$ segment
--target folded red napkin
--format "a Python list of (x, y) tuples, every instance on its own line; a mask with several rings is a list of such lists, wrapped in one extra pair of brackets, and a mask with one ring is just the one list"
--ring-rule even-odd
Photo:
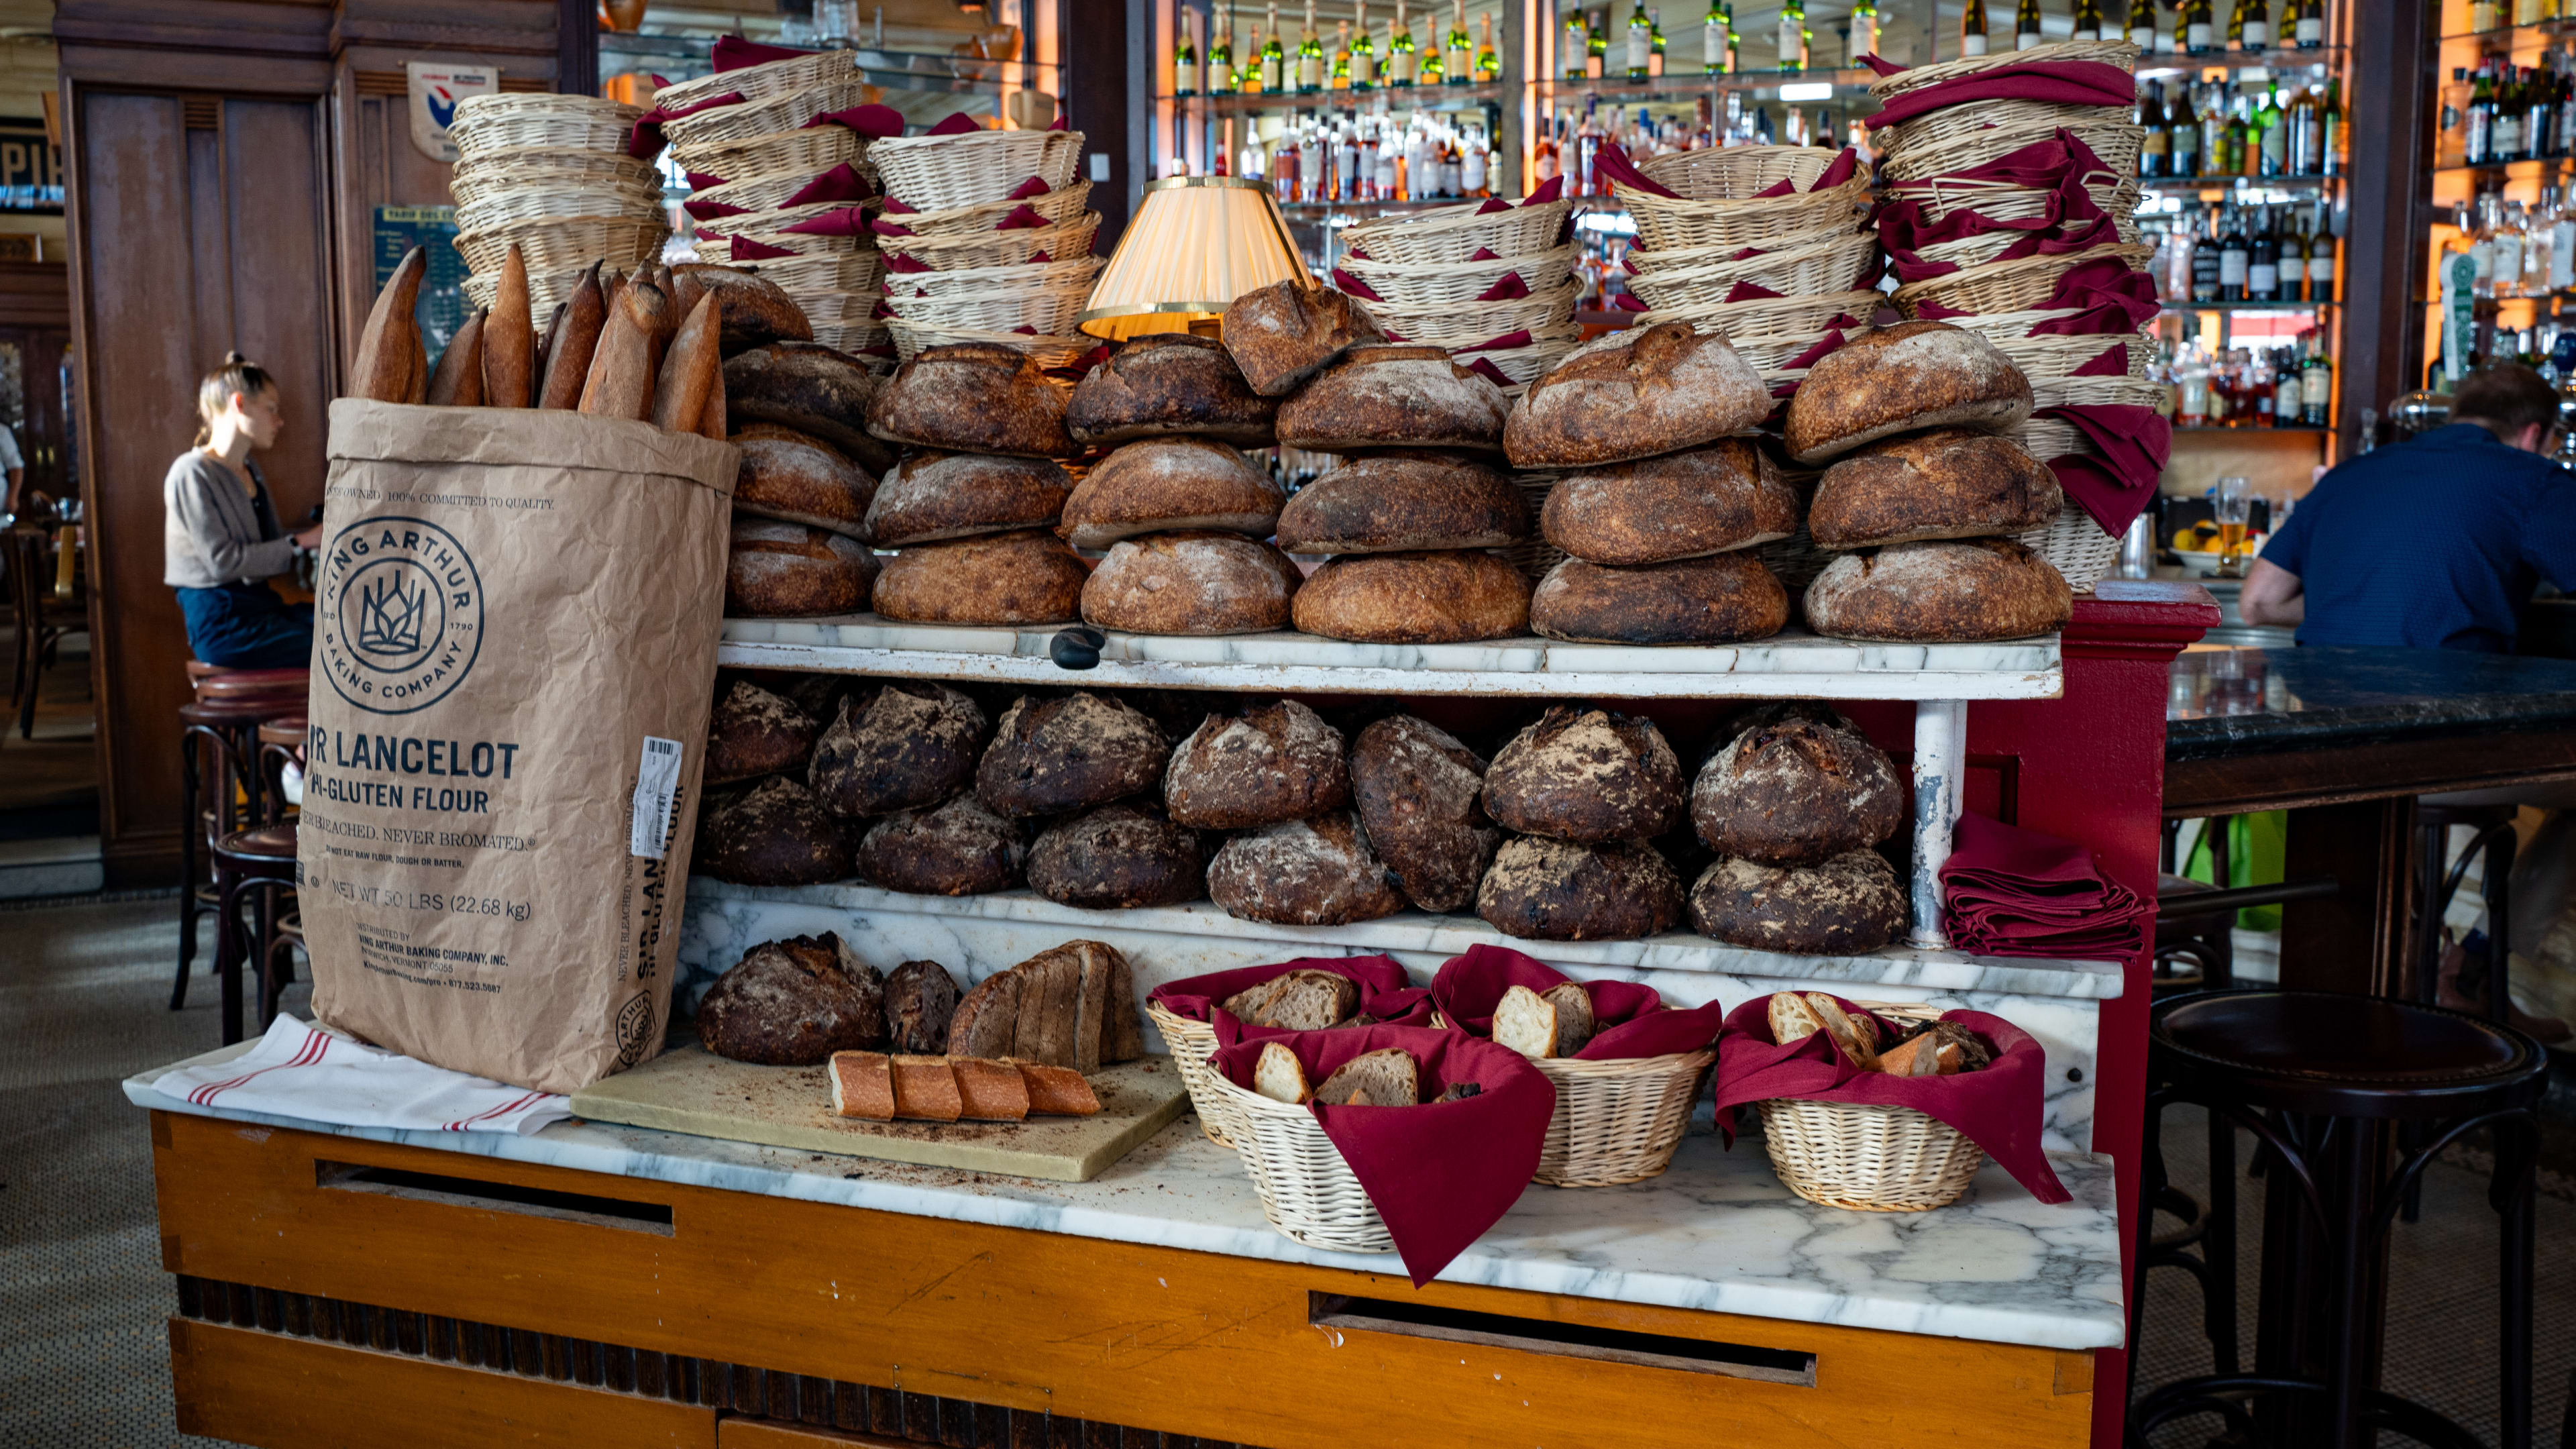
[(975, 117), (959, 110), (929, 129), (926, 134), (937, 136), (948, 136), (971, 133), (985, 129)]
[(1858, 171), (1859, 157), (1856, 148), (1845, 146), (1809, 188), (1810, 193), (1831, 190), (1844, 184)]
[(1643, 313), (1653, 309), (1641, 299), (1629, 293), (1623, 292), (1612, 298), (1612, 305), (1614, 309), (1635, 313)]
[(760, 242), (738, 235), (727, 238), (729, 245), (729, 259), (736, 262), (765, 260), (798, 256), (793, 249)]
[(1648, 177), (1638, 169), (1623, 147), (1615, 144), (1605, 144), (1599, 148), (1594, 158), (1594, 172), (1596, 179), (1637, 190), (1649, 195), (1670, 199), (1679, 199), (1678, 193)]
[(2115, 175), (2075, 133), (2061, 127), (2053, 131), (2051, 136), (1943, 179), (1990, 181), (2041, 189), (2053, 189), (2070, 176)]
[[(1480, 246), (1467, 260), (1474, 261), (1481, 261), (1500, 260), (1500, 256), (1489, 247)], [(1365, 259), (1364, 254), (1354, 248), (1349, 255)]]
[(2093, 852), (2079, 844), (1967, 812), (1955, 827), (1952, 852), (1940, 871), (1947, 901), (1946, 928), (1954, 946), (1994, 955), (2130, 959), (2146, 948), (2155, 906), (2103, 872)]
[(1512, 379), (1488, 358), (1476, 357), (1466, 364), (1469, 370), (1483, 375), (1498, 388), (1508, 388), (1515, 385)]
[(1550, 177), (1533, 191), (1518, 204), (1525, 207), (1552, 203), (1561, 197), (1565, 183), (1563, 176)]
[[(2042, 1203), (2063, 1203), (2072, 1199), (2052, 1170), (2040, 1145), (2045, 1073), (2044, 1051), (2034, 1038), (2000, 1017), (1965, 1009), (1942, 1014), (1980, 1036), (1995, 1055), (1988, 1067), (1947, 1076), (1895, 1077), (1855, 1066), (1825, 1031), (1789, 1044), (1776, 1043), (1769, 1028), (1767, 996), (1756, 996), (1726, 1015), (1714, 1083), (1718, 1125), (1732, 1143), (1733, 1107), (1781, 1098), (1902, 1106), (1921, 1111), (1968, 1136)], [(1891, 1032), (1894, 1024), (1836, 996), (1847, 1012), (1870, 1015)]]
[(2099, 451), (2098, 456), (2074, 455), (2048, 460), (2066, 495), (2112, 537), (2119, 538), (2155, 495), (2171, 450), (2170, 422), (2151, 407), (2085, 404), (2039, 408), (2034, 416), (2063, 420), (2078, 428)]
[(630, 129), (626, 152), (636, 159), (650, 160), (659, 155), (664, 145), (663, 127), (666, 122), (709, 109), (741, 103), (745, 98), (740, 92), (728, 92), (701, 102), (676, 108), (656, 107), (639, 116)]
[(2125, 330), (2139, 329), (2159, 316), (2160, 304), (2153, 274), (2132, 269), (2127, 262), (2117, 257), (2106, 257), (2077, 265), (2061, 275), (2041, 310), (2068, 308), (2115, 309), (2129, 318)]
[(1782, 298), (1785, 294), (1747, 281), (1739, 281), (1733, 284), (1722, 299), (1726, 304), (1750, 300)]
[(1511, 204), (1502, 199), (1489, 197), (1480, 204), (1475, 214), (1480, 216), (1512, 210)]
[(1042, 214), (1024, 203), (1017, 206), (993, 227), (997, 231), (1023, 229), (1040, 229), (1053, 224)]
[(1043, 248), (1032, 253), (1027, 264), (1033, 266), (1051, 263), (1054, 259), (1048, 251)]
[(1517, 272), (1508, 272), (1473, 300), (1480, 301), (1496, 301), (1521, 299), (1530, 295), (1530, 288)]
[(1513, 350), (1531, 345), (1533, 338), (1528, 329), (1519, 329), (1476, 344), (1447, 349), (1454, 355), (1488, 351)]
[(685, 171), (684, 176), (694, 190), (705, 190), (726, 184), (726, 178), (708, 173)]
[(1348, 295), (1371, 301), (1382, 301), (1382, 297), (1364, 282), (1336, 266), (1331, 270), (1330, 277), (1335, 287)]
[(1872, 131), (1956, 105), (1995, 100), (2025, 100), (2072, 106), (2131, 106), (2136, 102), (2135, 82), (2130, 72), (2108, 63), (2085, 61), (2034, 61), (2003, 65), (1891, 96), (1864, 124)]
[[(1390, 956), (1377, 954), (1334, 957), (1300, 958), (1278, 963), (1233, 969), (1170, 982), (1151, 990), (1148, 1000), (1185, 1019), (1211, 1022), (1219, 1013), (1219, 1004), (1236, 994), (1293, 970), (1319, 970), (1350, 978), (1361, 986), (1360, 1010), (1388, 1021), (1421, 1009), (1427, 1021), (1428, 990), (1412, 986), (1403, 967)], [(1393, 1009), (1378, 1011), (1381, 1002)]]
[(691, 216), (701, 221), (718, 219), (728, 216), (746, 214), (750, 209), (727, 203), (694, 198), (684, 203), (684, 210)]
[(887, 214), (917, 214), (918, 209), (896, 197), (889, 195), (883, 199), (882, 208)]
[(908, 274), (932, 272), (936, 269), (906, 253), (890, 253), (886, 255), (885, 267), (888, 272), (898, 274)]
[(2124, 377), (2128, 375), (2128, 352), (2126, 343), (2113, 343), (2091, 359), (2072, 370), (2069, 376), (2103, 376)]
[[(1209, 1065), (1232, 1082), (1250, 1088), (1254, 1064), (1267, 1042), (1278, 1041), (1297, 1054), (1310, 1082), (1319, 1084), (1341, 1065), (1369, 1051), (1400, 1046), (1420, 1061), (1423, 1105), (1386, 1107), (1309, 1104), (1309, 1109), (1359, 1181), (1382, 1218), (1415, 1287), (1427, 1283), (1516, 1203), (1537, 1166), (1556, 1095), (1553, 1084), (1516, 1052), (1456, 1031), (1381, 1025), (1249, 1039), (1218, 1048)], [(1480, 1094), (1453, 1103), (1435, 1100), (1450, 1084), (1477, 1083)]]
[(1839, 328), (1828, 332), (1813, 345), (1784, 364), (1782, 370), (1796, 370), (1810, 368), (1817, 362), (1843, 345), (1846, 340), (1846, 333)]
[(735, 34), (717, 38), (712, 48), (713, 69), (719, 73), (782, 60), (790, 60), (812, 55), (813, 51), (752, 42)]
[(862, 208), (856, 205), (837, 209), (786, 226), (783, 230), (790, 233), (825, 236), (855, 236), (864, 234), (871, 223)]
[[(1607, 980), (1579, 983), (1591, 1000), (1597, 1033), (1574, 1057), (1581, 1060), (1629, 1059), (1689, 1053), (1708, 1046), (1715, 1040), (1725, 1012), (1718, 1002), (1684, 1010), (1665, 1005), (1656, 989), (1639, 983)], [(1507, 990), (1516, 984), (1541, 993), (1574, 980), (1522, 952), (1480, 943), (1442, 966), (1430, 986), (1431, 998), (1447, 1022), (1477, 1037), (1490, 1037), (1492, 1013)]]
[(801, 130), (835, 124), (846, 127), (872, 139), (884, 139), (902, 136), (906, 124), (900, 112), (891, 107), (880, 104), (865, 104), (839, 111), (822, 113), (805, 123)]
[(820, 174), (788, 198), (785, 206), (792, 207), (863, 199), (871, 194), (873, 188), (851, 163), (845, 162), (834, 166)]
[(1024, 201), (1049, 193), (1053, 188), (1040, 177), (1032, 174), (1016, 187), (1005, 199), (1016, 201)]

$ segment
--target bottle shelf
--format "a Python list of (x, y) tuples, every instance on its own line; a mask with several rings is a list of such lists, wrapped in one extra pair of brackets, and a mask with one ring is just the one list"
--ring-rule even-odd
[(2170, 426), (2174, 434), (2231, 434), (2236, 435), (2293, 434), (2319, 436), (2331, 434), (2333, 430), (2327, 427), (2306, 425), (2274, 426), (2249, 426), (2239, 427), (2220, 424), (2184, 425), (2176, 423)]
[(2444, 34), (2438, 38), (2441, 43), (2474, 41), (2486, 43), (2499, 50), (2512, 48), (2524, 42), (2543, 42), (2576, 34), (2576, 18), (2565, 18), (2531, 25), (2506, 26), (2490, 30)]
[(2339, 302), (2329, 300), (2321, 302), (2252, 301), (2234, 302), (2195, 302), (2187, 300), (2168, 300), (2160, 304), (2163, 311), (2177, 313), (2212, 312), (2231, 313), (2311, 313), (2339, 306)]
[[(1863, 69), (1808, 71), (1756, 70), (1720, 74), (1672, 75), (1635, 81), (1619, 78), (1539, 78), (1533, 82), (1545, 102), (1562, 105), (1589, 98), (1625, 104), (1684, 103), (1732, 92), (1776, 91), (1781, 85), (1831, 85), (1833, 101), (1864, 100), (1876, 73)], [(1225, 93), (1157, 96), (1155, 100), (1222, 114), (1307, 110), (1366, 110), (1382, 100), (1391, 109), (1448, 109), (1511, 100), (1522, 87), (1500, 81), (1460, 85), (1382, 86), (1363, 91), (1338, 89), (1304, 92)]]
[(2213, 69), (2239, 70), (2257, 68), (2280, 70), (2324, 64), (2338, 69), (2345, 47), (2337, 43), (2312, 47), (2277, 47), (2260, 51), (2216, 50), (2201, 52), (2163, 52), (2140, 56), (2135, 75), (2142, 80), (2177, 75), (2194, 75)]
[(2433, 168), (2437, 174), (2470, 173), (2513, 179), (2544, 176), (2566, 167), (2576, 157), (2558, 156), (2475, 163), (2458, 160), (2440, 162)]
[(2223, 174), (2188, 177), (2163, 177), (2139, 178), (2141, 191), (2149, 193), (2180, 193), (2216, 190), (2321, 190), (2341, 183), (2345, 178), (2339, 175), (2252, 176)]
[(1498, 81), (1457, 85), (1378, 86), (1367, 90), (1328, 89), (1311, 92), (1208, 93), (1157, 96), (1157, 101), (1206, 110), (1216, 114), (1308, 110), (1367, 110), (1382, 100), (1392, 109), (1454, 109), (1504, 101), (1518, 88)]
[(1378, 201), (1300, 201), (1280, 203), (1281, 212), (1295, 219), (1321, 218), (1333, 215), (1369, 216), (1409, 213), (1476, 202), (1483, 198), (1448, 197), (1430, 199)]

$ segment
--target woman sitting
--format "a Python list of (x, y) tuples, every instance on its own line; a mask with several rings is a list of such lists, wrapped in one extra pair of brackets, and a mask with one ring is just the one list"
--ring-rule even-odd
[(229, 669), (301, 668), (309, 664), (314, 630), (312, 604), (289, 605), (264, 581), (289, 572), (318, 544), (320, 527), (288, 536), (279, 521), (263, 476), (249, 456), (274, 444), (284, 425), (279, 390), (269, 373), (231, 352), (222, 366), (202, 379), (197, 400), (202, 422), (195, 447), (174, 461), (165, 477), (165, 581), (179, 596), (192, 652), (203, 663)]

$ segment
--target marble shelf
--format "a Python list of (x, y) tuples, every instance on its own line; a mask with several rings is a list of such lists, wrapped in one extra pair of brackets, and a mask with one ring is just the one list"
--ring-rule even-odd
[[(2055, 1154), (2051, 1164), (2075, 1200), (2044, 1206), (1989, 1162), (1960, 1202), (1925, 1214), (1859, 1214), (1798, 1200), (1779, 1183), (1755, 1137), (1727, 1151), (1705, 1131), (1685, 1139), (1669, 1171), (1645, 1183), (1594, 1189), (1529, 1188), (1514, 1208), (1438, 1276), (1443, 1280), (1622, 1302), (2074, 1350), (2119, 1345), (2124, 1325), (2112, 1164), (2099, 1155)], [(576, 1120), (528, 1136), (352, 1128), (195, 1105), (151, 1091), (164, 1066), (124, 1081), (126, 1097), (138, 1107), (484, 1157), (917, 1216), (1368, 1272), (1400, 1272), (1393, 1257), (1306, 1249), (1271, 1229), (1236, 1155), (1203, 1139), (1193, 1118), (1173, 1124), (1090, 1183), (1058, 1183), (824, 1155)], [(195, 1059), (219, 1061), (240, 1047)]]
[(866, 614), (824, 619), (727, 619), (718, 658), (721, 665), (1011, 683), (1357, 694), (1650, 698), (1798, 697), (1897, 700), (2048, 699), (2063, 693), (2063, 670), (2055, 636), (1980, 644), (1863, 644), (1792, 632), (1759, 643), (1727, 647), (1655, 647), (1576, 645), (1530, 637), (1454, 645), (1399, 646), (1347, 644), (1291, 632), (1198, 638), (1110, 633), (1097, 667), (1080, 671), (1058, 667), (1048, 650), (1058, 627), (1008, 628), (894, 624)]

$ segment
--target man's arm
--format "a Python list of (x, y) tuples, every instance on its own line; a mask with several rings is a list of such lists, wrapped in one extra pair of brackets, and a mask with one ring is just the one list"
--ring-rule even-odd
[(2303, 584), (2299, 576), (2264, 559), (2256, 558), (2240, 592), (2239, 611), (2246, 624), (2254, 625), (2297, 626), (2304, 618)]

